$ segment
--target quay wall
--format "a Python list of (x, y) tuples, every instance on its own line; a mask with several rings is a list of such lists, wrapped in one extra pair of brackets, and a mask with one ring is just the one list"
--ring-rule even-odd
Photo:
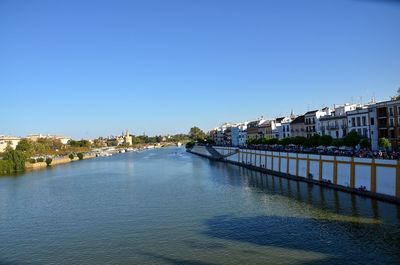
[[(40, 162), (34, 163), (26, 162), (25, 164), (25, 168), (28, 170), (33, 170), (47, 168), (47, 164), (44, 162)], [(70, 158), (66, 156), (67, 157), (56, 158), (58, 159), (53, 159), (51, 166), (54, 166), (69, 163), (73, 161), (78, 161), (79, 159), (80, 158), (76, 157), (71, 161), (71, 159)], [(85, 154), (83, 159), (88, 159), (93, 158), (96, 156), (94, 155), (87, 155)]]
[[(359, 194), (400, 203), (400, 164), (398, 160), (390, 160), (321, 155), (266, 151), (247, 149), (240, 149), (229, 147), (221, 147), (215, 146), (213, 148), (225, 157), (223, 161), (281, 176), (308, 182)], [(204, 146), (195, 146), (189, 151), (205, 157), (212, 158), (212, 156)], [(365, 190), (359, 190), (361, 186), (365, 187)]]

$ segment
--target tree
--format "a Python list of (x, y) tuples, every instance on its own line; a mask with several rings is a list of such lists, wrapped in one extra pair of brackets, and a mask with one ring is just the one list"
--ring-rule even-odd
[(207, 138), (207, 135), (199, 128), (195, 126), (190, 129), (189, 134), (190, 139), (196, 141), (202, 141)]
[(257, 140), (256, 139), (252, 137), (248, 137), (246, 141), (246, 144), (249, 145), (253, 145), (257, 143)]
[(319, 145), (320, 139), (321, 136), (317, 134), (314, 135), (307, 139), (306, 143), (305, 141), (305, 146), (308, 147), (317, 147)]
[(352, 131), (346, 135), (344, 139), (344, 143), (346, 146), (353, 147), (357, 146), (360, 143), (361, 137), (356, 131)]
[(292, 143), (299, 146), (304, 146), (307, 140), (305, 137), (297, 136), (298, 137), (294, 137), (292, 140)]
[(82, 153), (78, 153), (77, 156), (79, 159), (79, 160), (83, 160), (84, 154)]
[(25, 152), (26, 156), (32, 156), (34, 153), (34, 143), (29, 139), (23, 138), (25, 139), (21, 139), (16, 147), (16, 150), (20, 151)]
[(47, 166), (50, 166), (52, 162), (52, 158), (48, 157), (47, 156), (45, 163), (46, 161)]
[(73, 160), (75, 156), (73, 156), (75, 155), (71, 153), (70, 155), (69, 153), (69, 157), (71, 161)]
[(12, 162), (8, 160), (0, 160), (0, 175), (3, 174), (9, 174), (13, 172), (14, 171)]
[(25, 169), (26, 156), (25, 155), (23, 151), (17, 150), (9, 150), (4, 154), (3, 159), (9, 161), (11, 164), (12, 170), (15, 172), (24, 171)]
[(290, 138), (284, 138), (280, 140), (279, 143), (284, 146), (286, 146), (290, 144), (292, 144), (292, 139)]
[(332, 141), (332, 145), (338, 147), (344, 146), (345, 144), (344, 145), (344, 140), (342, 139), (335, 139)]
[(391, 141), (390, 143), (389, 139), (385, 138), (380, 138), (378, 141), (379, 147), (380, 147), (387, 150), (391, 147)]
[(371, 145), (371, 144), (368, 138), (363, 138), (360, 142), (360, 144), (361, 148), (366, 149), (370, 149)]
[(333, 138), (329, 135), (324, 135), (320, 137), (318, 141), (319, 143), (317, 144), (324, 146), (331, 146), (333, 141)]

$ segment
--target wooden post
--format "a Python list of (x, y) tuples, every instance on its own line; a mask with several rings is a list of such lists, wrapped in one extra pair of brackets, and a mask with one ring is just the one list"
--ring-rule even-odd
[(274, 158), (275, 158), (273, 153), (272, 151), (271, 160), (271, 170), (274, 171)]
[(298, 154), (296, 154), (296, 176), (299, 176), (299, 161)]
[(353, 156), (351, 159), (350, 166), (350, 186), (351, 188), (355, 188), (355, 164)]
[(309, 178), (310, 172), (310, 164), (309, 155), (307, 155), (306, 166), (306, 178)]
[(320, 154), (319, 161), (319, 181), (322, 181), (323, 177), (322, 174), (323, 176), (323, 164), (322, 157)]
[(376, 183), (377, 185), (376, 178), (376, 168), (375, 159), (372, 159), (371, 168), (371, 192), (376, 192)]
[(399, 197), (400, 197), (400, 162), (398, 159), (397, 163), (396, 172), (396, 196)]
[(279, 152), (279, 154), (278, 167), (279, 167), (278, 172), (281, 172), (281, 152)]
[(333, 182), (336, 186), (337, 182), (337, 178), (338, 168), (338, 164), (336, 158), (336, 156), (334, 156), (333, 172)]
[(289, 155), (287, 152), (286, 161), (287, 159), (286, 170), (286, 174), (289, 174), (289, 167), (290, 169), (289, 164), (290, 164), (289, 161), (290, 163)]

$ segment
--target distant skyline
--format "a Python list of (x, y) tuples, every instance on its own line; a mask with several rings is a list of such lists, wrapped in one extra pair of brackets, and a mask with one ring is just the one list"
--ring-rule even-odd
[(59, 134), (79, 139), (117, 134), (126, 129), (136, 136), (145, 133), (149, 135), (187, 133), (193, 125), (207, 131), (224, 122), (240, 122), (263, 116), (272, 118), (291, 113), (301, 114), (309, 110), (336, 104), (367, 102), (374, 97), (378, 100), (388, 100), (400, 86), (400, 5), (398, 1), (346, 0), (324, 1), (310, 0), (252, 1), (183, 1), (100, 1), (0, 0), (0, 134), (22, 136), (33, 133)]

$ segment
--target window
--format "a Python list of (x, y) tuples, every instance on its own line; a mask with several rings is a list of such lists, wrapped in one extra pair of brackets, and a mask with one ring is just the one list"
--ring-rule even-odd
[(363, 135), (364, 137), (368, 137), (368, 130), (369, 129), (365, 128), (363, 130)]
[(358, 129), (357, 132), (359, 135), (362, 135), (361, 129)]
[(362, 118), (362, 125), (364, 126), (368, 125), (366, 123), (366, 118), (364, 115)]
[(392, 118), (390, 118), (389, 122), (389, 126), (392, 127), (394, 127), (394, 119)]
[(393, 116), (393, 107), (390, 107), (389, 110), (389, 116)]
[(370, 125), (374, 125), (374, 118), (371, 118)]
[(357, 126), (361, 126), (361, 121), (360, 117), (357, 117)]
[(355, 119), (356, 118), (352, 118), (352, 127), (355, 127), (356, 126)]

